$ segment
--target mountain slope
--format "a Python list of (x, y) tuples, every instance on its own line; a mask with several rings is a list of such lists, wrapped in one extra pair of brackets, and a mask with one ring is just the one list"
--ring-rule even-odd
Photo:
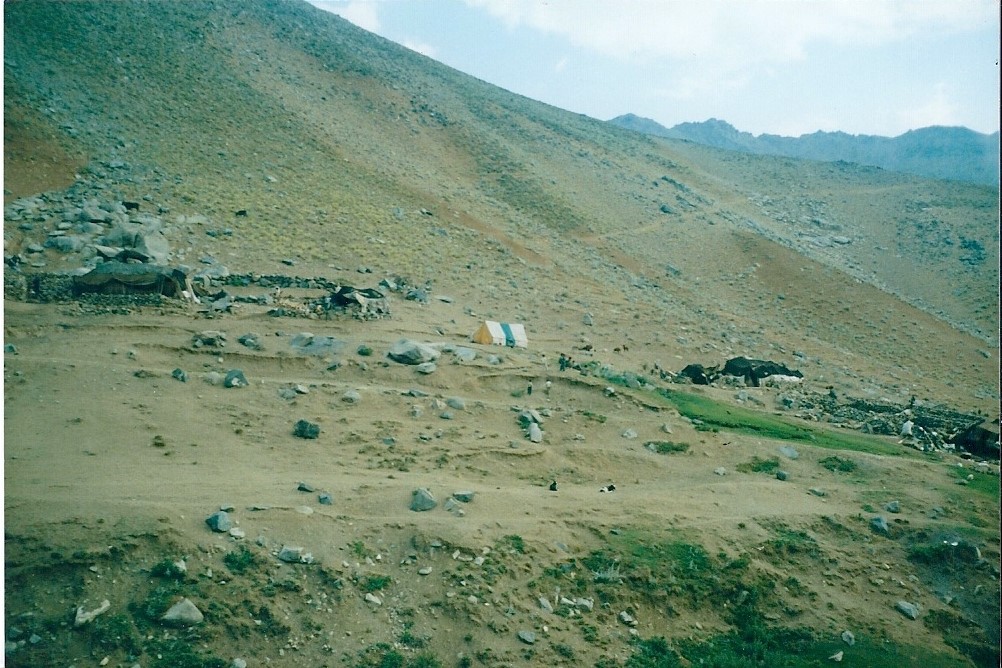
[(668, 129), (652, 120), (626, 114), (610, 120), (615, 125), (652, 135), (680, 139), (718, 148), (767, 155), (774, 155), (824, 161), (845, 161), (934, 178), (955, 180), (997, 186), (999, 181), (999, 132), (987, 136), (962, 127), (930, 127), (912, 130), (894, 138), (866, 135), (852, 135), (842, 132), (817, 132), (794, 138), (768, 134), (756, 135), (739, 131), (724, 120), (711, 119), (700, 123), (682, 123)]
[[(46, 303), (5, 300), (5, 508), (7, 665), (136, 664), (154, 666), (293, 665), (622, 665), (645, 647), (667, 661), (715, 662), (706, 652), (770, 652), (762, 661), (779, 665), (801, 650), (820, 660), (844, 650), (847, 665), (880, 656), (889, 665), (966, 665), (997, 652), (988, 629), (997, 624), (997, 466), (972, 467), (947, 450), (925, 453), (896, 442), (907, 416), (955, 414), (949, 430), (998, 409), (998, 190), (868, 168), (725, 151), (636, 133), (535, 102), (476, 80), (298, 1), (35, 1), (5, 3), (5, 141), (5, 258), (5, 283), (31, 295), (98, 261), (106, 234), (122, 219), (163, 229), (171, 265), (185, 266), (206, 298), (202, 303), (60, 292)], [(688, 387), (671, 380), (688, 363), (716, 366), (737, 355), (776, 361), (804, 372), (803, 383), (781, 387)], [(306, 307), (332, 284), (375, 287), (384, 277), (420, 287), (427, 302), (392, 293), (390, 318), (325, 317)], [(526, 324), (529, 349), (477, 347), (468, 338), (485, 318)], [(387, 353), (402, 338), (431, 343), (440, 354), (433, 369), (397, 364)], [(205, 614), (201, 622), (169, 627), (161, 615), (183, 596)], [(922, 606), (922, 620), (887, 618), (904, 596)], [(418, 488), (431, 489), (440, 505), (418, 513), (409, 504)], [(871, 516), (893, 501), (899, 511), (878, 534)], [(205, 520), (224, 507), (234, 527), (214, 532)], [(298, 420), (310, 422), (318, 438), (299, 438)], [(523, 428), (537, 420), (544, 423), (539, 444)], [(788, 478), (761, 474), (775, 459)], [(559, 370), (560, 354), (573, 357), (578, 368)], [(858, 635), (851, 648), (839, 636), (848, 628)], [(224, 382), (238, 368), (248, 384)]]

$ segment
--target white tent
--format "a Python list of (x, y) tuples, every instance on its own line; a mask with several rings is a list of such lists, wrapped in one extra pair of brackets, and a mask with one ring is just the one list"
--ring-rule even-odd
[(502, 345), (512, 347), (528, 348), (528, 341), (523, 324), (507, 323), (502, 323), (487, 320), (483, 322), (476, 332), (472, 336), (472, 340), (477, 343), (488, 345)]

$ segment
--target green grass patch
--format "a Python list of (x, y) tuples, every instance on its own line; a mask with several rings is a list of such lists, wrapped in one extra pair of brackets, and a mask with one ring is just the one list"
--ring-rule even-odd
[(856, 470), (857, 465), (853, 460), (836, 456), (830, 456), (819, 461), (819, 464), (827, 470), (835, 472), (843, 472), (848, 473)]
[(239, 550), (227, 553), (223, 558), (223, 562), (231, 573), (236, 574), (243, 574), (257, 563), (257, 559), (253, 552), (242, 545)]
[(782, 523), (778, 522), (767, 527), (776, 535), (764, 543), (763, 549), (764, 553), (789, 560), (802, 556), (816, 559), (822, 556), (820, 548), (814, 538), (802, 530), (793, 529)]
[(764, 459), (754, 456), (750, 461), (738, 464), (736, 468), (739, 472), (750, 473), (774, 473), (779, 467), (779, 462), (778, 458), (774, 457)]
[(513, 534), (505, 536), (499, 540), (496, 547), (502, 551), (512, 553), (525, 554), (526, 550), (526, 546), (523, 538), (520, 535)]
[(707, 428), (717, 428), (773, 439), (806, 443), (825, 448), (857, 451), (875, 454), (904, 456), (908, 450), (875, 437), (797, 423), (789, 419), (745, 408), (733, 406), (698, 394), (662, 388), (657, 393), (672, 405), (684, 416), (700, 423)]
[(361, 583), (362, 590), (367, 593), (371, 593), (385, 589), (392, 581), (392, 577), (385, 575), (378, 574), (376, 575), (370, 575), (364, 578)]
[(965, 482), (965, 487), (977, 493), (996, 500), (1000, 500), (1000, 480), (999, 476), (986, 473), (982, 473), (972, 469), (964, 467), (951, 466), (948, 469), (952, 477)]
[(669, 454), (686, 452), (689, 448), (689, 444), (669, 441), (649, 441), (644, 444), (645, 448), (659, 454)]

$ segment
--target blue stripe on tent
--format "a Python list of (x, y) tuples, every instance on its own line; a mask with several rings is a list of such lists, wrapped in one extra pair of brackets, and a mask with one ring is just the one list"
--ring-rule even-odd
[(507, 323), (499, 323), (505, 336), (505, 345), (513, 348), (516, 344), (516, 340), (514, 335), (509, 324)]

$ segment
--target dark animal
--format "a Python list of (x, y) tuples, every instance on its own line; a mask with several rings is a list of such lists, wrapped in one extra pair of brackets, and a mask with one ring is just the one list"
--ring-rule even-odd
[(982, 420), (982, 422), (968, 427), (956, 435), (953, 439), (953, 444), (976, 456), (987, 459), (1000, 460), (1000, 440), (999, 425), (996, 420), (993, 424)]
[(129, 201), (123, 201), (122, 203), (126, 211), (138, 211), (140, 207), (139, 202)]
[(724, 366), (722, 374), (731, 376), (742, 377), (754, 387), (758, 387), (761, 380), (769, 376), (776, 375), (790, 376), (802, 378), (803, 374), (797, 370), (792, 370), (781, 364), (770, 361), (750, 359), (743, 357), (737, 357), (727, 361)]
[(708, 385), (715, 380), (719, 375), (717, 367), (706, 368), (699, 364), (689, 364), (678, 374), (689, 379), (693, 384), (700, 385)]
[(249, 214), (248, 213), (246, 209), (243, 209), (235, 211), (234, 215), (238, 217), (245, 217)]

